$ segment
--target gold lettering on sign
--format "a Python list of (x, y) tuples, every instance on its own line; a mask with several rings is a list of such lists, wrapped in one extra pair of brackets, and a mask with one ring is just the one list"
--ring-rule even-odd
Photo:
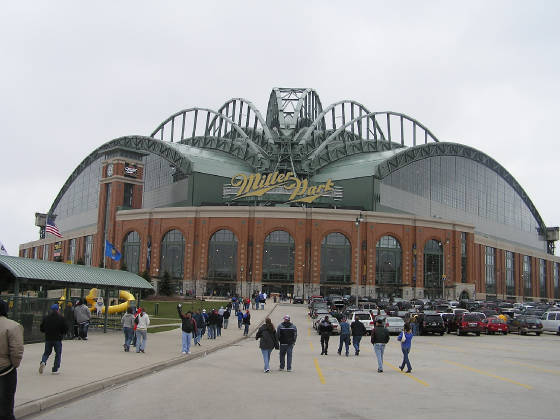
[(323, 184), (310, 186), (308, 179), (298, 179), (293, 172), (289, 172), (282, 174), (276, 171), (267, 175), (263, 174), (255, 173), (247, 175), (242, 173), (233, 176), (231, 180), (231, 186), (239, 188), (234, 199), (249, 197), (260, 197), (269, 192), (275, 188), (282, 187), (286, 190), (291, 192), (288, 202), (300, 202), (311, 203), (323, 194), (333, 190), (334, 184), (330, 178)]

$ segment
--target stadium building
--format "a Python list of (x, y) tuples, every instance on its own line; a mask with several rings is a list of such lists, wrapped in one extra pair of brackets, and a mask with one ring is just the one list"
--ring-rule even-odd
[[(45, 218), (40, 221), (42, 239), (20, 245), (20, 256), (126, 269), (136, 273), (147, 271), (156, 282), (168, 272), (180, 293), (211, 294), (247, 294), (254, 290), (306, 296), (336, 293), (375, 297), (430, 298), (489, 298), (531, 300), (559, 298), (559, 258), (553, 255), (559, 229), (547, 227), (526, 192), (506, 169), (489, 156), (466, 145), (439, 141), (427, 127), (409, 116), (395, 112), (373, 112), (353, 100), (344, 100), (325, 107), (313, 89), (273, 88), (265, 116), (245, 98), (230, 99), (216, 111), (192, 107), (171, 115), (146, 136), (126, 136), (106, 142), (85, 158), (62, 186), (47, 215), (61, 231), (63, 239), (44, 232)], [(105, 239), (123, 254), (119, 262), (105, 257)]]

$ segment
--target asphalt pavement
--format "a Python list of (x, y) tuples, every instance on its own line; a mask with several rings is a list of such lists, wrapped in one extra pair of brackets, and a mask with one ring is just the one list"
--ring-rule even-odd
[(377, 418), (476, 419), (499, 418), (558, 419), (556, 401), (560, 372), (559, 337), (547, 334), (540, 337), (509, 334), (505, 336), (423, 336), (414, 338), (410, 357), (413, 368), (412, 374), (406, 374), (397, 369), (403, 355), (394, 335), (386, 349), (384, 373), (378, 373), (376, 360), (368, 337), (363, 337), (360, 356), (337, 356), (338, 336), (331, 337), (328, 356), (321, 356), (319, 337), (312, 328), (304, 305), (278, 305), (270, 316), (276, 326), (287, 312), (298, 328), (298, 340), (294, 350), (293, 372), (278, 371), (278, 351), (272, 353), (271, 373), (264, 373), (261, 353), (254, 337), (238, 341), (205, 356), (177, 364), (171, 369), (164, 369), (139, 377), (31, 417), (38, 419), (107, 419), (168, 419), (185, 418), (240, 419), (278, 418), (288, 419), (311, 418)]

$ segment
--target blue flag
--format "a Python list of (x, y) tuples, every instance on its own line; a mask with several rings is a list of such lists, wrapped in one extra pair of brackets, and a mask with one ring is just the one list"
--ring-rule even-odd
[(105, 256), (109, 257), (115, 261), (119, 261), (121, 258), (121, 254), (111, 243), (106, 240), (105, 243)]

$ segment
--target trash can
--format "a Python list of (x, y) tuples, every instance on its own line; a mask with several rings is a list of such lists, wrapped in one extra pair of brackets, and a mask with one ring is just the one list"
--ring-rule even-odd
[(159, 312), (159, 303), (154, 303), (154, 314), (153, 314), (154, 316), (158, 316)]

